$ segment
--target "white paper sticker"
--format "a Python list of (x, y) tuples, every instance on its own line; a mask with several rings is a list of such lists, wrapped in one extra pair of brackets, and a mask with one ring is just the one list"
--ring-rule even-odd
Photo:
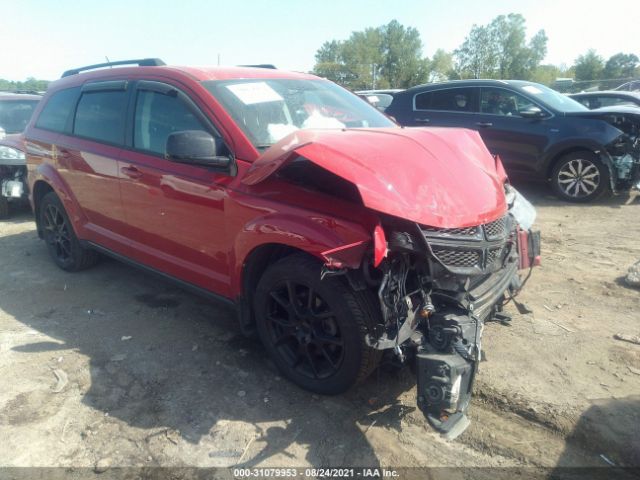
[(259, 103), (263, 103), (283, 100), (283, 98), (265, 82), (252, 82), (248, 83), (244, 83), (225, 86), (245, 104), (248, 105)]

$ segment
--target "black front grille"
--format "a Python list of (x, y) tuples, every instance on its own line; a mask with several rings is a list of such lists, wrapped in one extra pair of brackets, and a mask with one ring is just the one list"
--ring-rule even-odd
[(422, 227), (423, 232), (441, 236), (471, 237), (476, 237), (478, 233), (478, 226), (471, 226), (471, 227), (439, 229), (434, 227)]
[(499, 219), (484, 225), (484, 228), (487, 239), (492, 240), (502, 238), (508, 233), (507, 228), (506, 216)]
[(481, 251), (475, 250), (463, 250), (454, 248), (438, 247), (433, 247), (433, 253), (444, 265), (455, 267), (464, 267), (468, 268), (479, 267), (481, 266)]
[(440, 228), (421, 226), (422, 231), (428, 243), (435, 258), (448, 269), (455, 273), (468, 274), (476, 274), (493, 272), (501, 268), (512, 250), (511, 234), (514, 227), (512, 219), (507, 215), (496, 220), (482, 225), (456, 228)]

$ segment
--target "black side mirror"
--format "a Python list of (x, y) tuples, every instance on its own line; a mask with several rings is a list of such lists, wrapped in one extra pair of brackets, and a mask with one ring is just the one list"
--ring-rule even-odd
[(519, 111), (519, 115), (524, 118), (534, 119), (538, 119), (546, 117), (546, 113), (540, 109), (541, 108), (535, 106), (531, 106), (524, 110)]
[(231, 164), (232, 158), (223, 142), (221, 138), (212, 136), (211, 134), (201, 130), (189, 130), (174, 132), (168, 136), (166, 144), (165, 157), (170, 160), (175, 162), (221, 168), (229, 168)]

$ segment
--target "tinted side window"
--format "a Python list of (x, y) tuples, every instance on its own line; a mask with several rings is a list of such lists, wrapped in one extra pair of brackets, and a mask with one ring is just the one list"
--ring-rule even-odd
[(189, 108), (178, 96), (151, 91), (140, 90), (137, 95), (134, 125), (134, 147), (140, 149), (164, 155), (168, 136), (173, 132), (189, 130), (200, 130), (207, 131), (206, 127), (199, 121)]
[(448, 111), (467, 113), (475, 112), (476, 110), (474, 103), (474, 88), (451, 88), (449, 89), (438, 90), (421, 94), (415, 96), (416, 109)]
[(118, 144), (124, 143), (124, 118), (126, 107), (127, 91), (97, 91), (83, 93), (78, 104), (75, 117), (73, 133), (79, 136), (101, 141)]
[(512, 91), (500, 88), (482, 88), (481, 99), (481, 112), (489, 114), (512, 116), (519, 116), (521, 111), (536, 106), (532, 101), (521, 95)]
[(53, 94), (48, 100), (40, 114), (35, 124), (37, 128), (41, 128), (58, 132), (64, 132), (70, 115), (74, 108), (76, 100), (79, 94), (80, 88), (76, 87), (58, 91)]
[(415, 100), (415, 110), (426, 110), (430, 109), (431, 101), (433, 96), (433, 92), (426, 92), (416, 95)]

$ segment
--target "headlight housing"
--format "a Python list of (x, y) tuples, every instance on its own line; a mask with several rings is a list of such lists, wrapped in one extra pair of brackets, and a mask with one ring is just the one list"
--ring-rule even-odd
[(7, 146), (0, 146), (0, 160), (25, 160), (25, 156), (24, 152), (15, 148)]

